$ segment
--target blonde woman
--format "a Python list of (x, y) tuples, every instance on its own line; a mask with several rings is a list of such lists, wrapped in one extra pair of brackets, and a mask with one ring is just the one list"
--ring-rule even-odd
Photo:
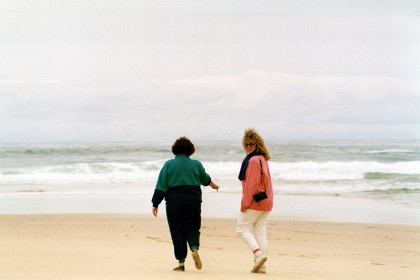
[(242, 145), (246, 153), (246, 157), (243, 160), (238, 178), (241, 181), (243, 190), (241, 202), (240, 215), (237, 221), (237, 226), (236, 231), (253, 253), (254, 255), (254, 264), (251, 272), (256, 273), (266, 273), (267, 249), (267, 226), (268, 218), (273, 206), (273, 191), (270, 173), (267, 161), (270, 159), (270, 155), (262, 137), (254, 129), (250, 128), (245, 130), (242, 141)]

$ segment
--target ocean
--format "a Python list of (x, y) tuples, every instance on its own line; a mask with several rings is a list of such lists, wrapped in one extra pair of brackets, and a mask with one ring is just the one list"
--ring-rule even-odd
[[(269, 166), (276, 196), (337, 197), (352, 197), (401, 205), (414, 209), (420, 209), (420, 140), (393, 140), (373, 141), (276, 141), (266, 143), (271, 155)], [(165, 161), (173, 157), (171, 150), (172, 142), (132, 142), (126, 143), (11, 144), (0, 144), (0, 197), (4, 201), (9, 197), (30, 198), (57, 195), (61, 197), (69, 196), (122, 195), (139, 195), (150, 196), (153, 192), (158, 174)], [(221, 188), (219, 193), (241, 195), (241, 185), (237, 178), (241, 162), (245, 155), (240, 142), (223, 141), (209, 142), (194, 141), (196, 152), (190, 157), (200, 160), (211, 177)]]

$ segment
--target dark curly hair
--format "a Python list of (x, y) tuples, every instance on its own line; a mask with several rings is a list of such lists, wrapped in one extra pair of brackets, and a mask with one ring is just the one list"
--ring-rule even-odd
[(192, 142), (186, 137), (179, 137), (175, 142), (172, 147), (172, 151), (174, 155), (183, 154), (190, 156), (195, 152), (195, 148)]

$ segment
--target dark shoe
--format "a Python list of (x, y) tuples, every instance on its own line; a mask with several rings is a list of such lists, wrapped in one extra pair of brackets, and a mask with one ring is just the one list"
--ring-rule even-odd
[(172, 270), (177, 271), (185, 271), (185, 266), (179, 266), (177, 267), (176, 267)]
[(196, 250), (192, 250), (192, 255), (195, 265), (195, 267), (199, 270), (203, 269), (202, 268), (202, 263), (197, 251)]

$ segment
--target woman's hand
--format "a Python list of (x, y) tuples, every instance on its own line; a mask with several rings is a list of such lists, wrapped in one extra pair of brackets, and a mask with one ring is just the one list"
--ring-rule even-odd
[(220, 187), (213, 182), (211, 180), (210, 184), (211, 188), (215, 189), (217, 192), (218, 190)]
[(152, 210), (153, 215), (156, 217), (157, 217), (158, 212), (158, 208), (157, 207), (153, 207)]

